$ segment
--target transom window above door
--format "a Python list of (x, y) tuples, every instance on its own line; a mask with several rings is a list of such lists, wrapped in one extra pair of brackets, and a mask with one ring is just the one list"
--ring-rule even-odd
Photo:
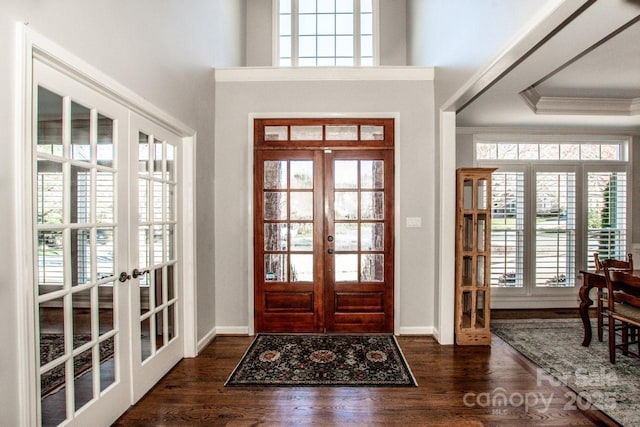
[(376, 25), (378, 0), (276, 0), (274, 9), (277, 19), (277, 65), (282, 66), (298, 66), (305, 67), (312, 66), (372, 66), (377, 64), (377, 36)]

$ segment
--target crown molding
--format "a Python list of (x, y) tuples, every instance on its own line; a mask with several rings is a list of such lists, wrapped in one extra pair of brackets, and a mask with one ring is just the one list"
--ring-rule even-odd
[(309, 67), (301, 68), (289, 67), (285, 68), (273, 67), (241, 67), (239, 68), (214, 68), (215, 82), (267, 82), (290, 81), (356, 81), (360, 80), (371, 81), (434, 81), (434, 67)]
[(575, 97), (543, 96), (538, 93), (533, 86), (519, 93), (524, 101), (536, 114), (545, 115), (594, 115), (617, 116), (631, 116), (640, 115), (640, 98), (607, 98)]

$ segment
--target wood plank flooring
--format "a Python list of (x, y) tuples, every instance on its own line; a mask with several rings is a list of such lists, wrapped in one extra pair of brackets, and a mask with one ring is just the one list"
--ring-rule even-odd
[[(224, 387), (224, 383), (250, 344), (252, 337), (219, 336), (196, 358), (183, 360), (142, 399), (116, 422), (116, 426), (200, 425), (221, 426), (289, 426), (314, 425), (345, 426), (479, 426), (483, 425), (510, 426), (573, 425), (578, 426), (617, 425), (599, 411), (572, 409), (570, 389), (551, 385), (544, 381), (538, 384), (537, 367), (495, 336), (491, 347), (469, 347), (441, 346), (430, 336), (400, 336), (398, 341), (419, 385), (415, 388), (304, 387), (300, 388)], [(511, 404), (490, 404), (492, 399), (499, 398), (502, 391)], [(541, 398), (549, 403), (547, 408)]]

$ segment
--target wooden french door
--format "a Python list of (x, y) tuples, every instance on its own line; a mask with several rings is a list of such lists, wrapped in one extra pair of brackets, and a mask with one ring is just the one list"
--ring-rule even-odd
[[(360, 121), (332, 119), (328, 121), (264, 120), (256, 124), (256, 149), (254, 155), (254, 216), (255, 326), (257, 332), (393, 332), (393, 266), (394, 258), (393, 235), (393, 120)], [(283, 141), (290, 149), (282, 149)], [(275, 141), (272, 135), (281, 135)]]

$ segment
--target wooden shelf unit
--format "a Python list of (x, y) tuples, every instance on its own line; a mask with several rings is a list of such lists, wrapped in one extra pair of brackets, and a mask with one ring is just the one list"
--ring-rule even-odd
[(455, 340), (458, 345), (491, 345), (490, 318), (490, 273), (491, 175), (496, 168), (459, 168), (456, 175), (456, 237), (455, 266), (456, 270), (455, 281)]

